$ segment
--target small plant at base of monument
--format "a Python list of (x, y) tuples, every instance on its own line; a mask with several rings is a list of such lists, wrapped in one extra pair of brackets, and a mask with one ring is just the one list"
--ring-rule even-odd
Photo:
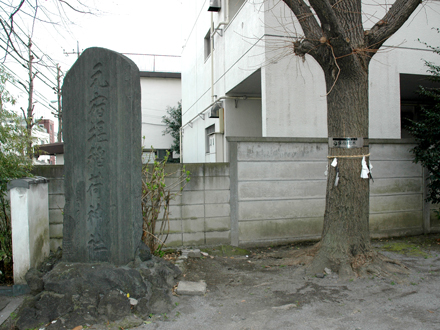
[[(163, 248), (168, 237), (170, 230), (169, 209), (171, 200), (179, 194), (190, 180), (190, 172), (186, 170), (184, 165), (175, 172), (170, 173), (166, 173), (166, 164), (170, 154), (167, 150), (167, 154), (162, 161), (158, 161), (156, 156), (152, 164), (149, 162), (143, 166), (142, 175), (142, 203), (143, 229), (142, 240), (150, 249), (155, 255), (164, 256)], [(171, 184), (167, 185), (165, 181), (169, 181), (173, 176), (174, 178), (178, 172), (179, 174)]]

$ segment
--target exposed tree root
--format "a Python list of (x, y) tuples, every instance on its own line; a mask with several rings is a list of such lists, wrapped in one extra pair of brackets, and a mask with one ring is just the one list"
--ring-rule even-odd
[(321, 243), (318, 243), (308, 248), (291, 252), (281, 262), (287, 265), (297, 265), (304, 266), (306, 273), (313, 275), (324, 272), (325, 267), (329, 269), (333, 272), (338, 274), (340, 279), (351, 279), (357, 277), (361, 278), (374, 276), (377, 277), (384, 277), (392, 279), (396, 281), (401, 282), (403, 278), (400, 276), (409, 274), (409, 269), (403, 264), (397, 260), (391, 259), (379, 253), (372, 251), (355, 256), (339, 258), (330, 257), (323, 253), (319, 254)]

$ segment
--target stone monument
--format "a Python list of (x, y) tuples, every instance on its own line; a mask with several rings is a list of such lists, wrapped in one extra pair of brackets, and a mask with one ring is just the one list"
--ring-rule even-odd
[(63, 240), (63, 259), (72, 262), (108, 262), (118, 265), (126, 264), (134, 259), (136, 249), (141, 241), (142, 231), (141, 196), (141, 156), (142, 152), (141, 139), (141, 99), (139, 70), (131, 60), (121, 54), (102, 48), (90, 48), (85, 50), (67, 74), (63, 86), (63, 127), (65, 158), (65, 196)]

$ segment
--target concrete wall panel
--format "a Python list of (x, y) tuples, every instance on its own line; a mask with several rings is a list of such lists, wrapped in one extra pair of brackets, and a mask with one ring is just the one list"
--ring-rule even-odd
[(252, 221), (240, 222), (239, 226), (240, 234), (240, 241), (253, 241), (264, 240), (285, 239), (289, 239), (309, 237), (315, 237), (321, 234), (322, 230), (323, 219), (320, 217), (316, 218), (293, 219), (279, 220), (274, 220)]
[(395, 160), (391, 161), (372, 161), (373, 168), (372, 171), (373, 178), (397, 178), (408, 177), (406, 178), (415, 177), (420, 177), (422, 174), (422, 168), (420, 164), (416, 164), (411, 160), (405, 160), (399, 161)]
[(230, 205), (228, 204), (206, 204), (205, 207), (205, 214), (206, 218), (219, 217), (229, 217), (230, 215)]
[(370, 213), (394, 212), (411, 211), (416, 211), (414, 210), (422, 211), (423, 207), (423, 194), (412, 194), (410, 195), (388, 196), (374, 196), (370, 197)]
[(327, 159), (327, 144), (305, 143), (278, 143), (274, 142), (264, 143), (259, 143), (257, 139), (256, 142), (243, 142), (238, 145), (238, 153), (237, 157), (238, 161), (257, 161), (255, 160), (265, 161), (269, 160), (274, 161), (308, 161), (312, 160), (317, 161), (322, 161)]
[(389, 194), (397, 194), (418, 193), (422, 194), (423, 190), (423, 182), (422, 178), (391, 178), (377, 179), (375, 176), (374, 182), (370, 182), (370, 196)]
[(373, 233), (384, 231), (390, 231), (397, 230), (405, 228), (415, 228), (422, 229), (423, 215), (421, 211), (410, 211), (406, 212), (387, 213), (375, 214), (370, 214), (370, 231)]
[(221, 231), (219, 232), (207, 232), (206, 235), (206, 239), (205, 244), (208, 245), (222, 245), (224, 244), (229, 245), (231, 240), (229, 231)]
[(324, 173), (326, 168), (326, 162), (292, 162), (286, 161), (284, 162), (240, 162), (238, 165), (238, 175), (243, 180), (256, 180), (260, 181), (269, 180), (308, 180), (319, 179), (326, 180)]
[(244, 182), (240, 182), (238, 185), (238, 193), (240, 201), (249, 200), (287, 199), (308, 198), (308, 197), (315, 198), (325, 198), (326, 188), (326, 181), (276, 181)]
[(203, 204), (204, 202), (204, 191), (190, 191), (184, 190), (182, 193), (182, 204), (186, 205)]
[(239, 202), (239, 221), (254, 220), (287, 219), (298, 218), (307, 218), (324, 217), (325, 199), (302, 199), (300, 200), (289, 200), (267, 201), (243, 202)]
[(205, 228), (206, 232), (217, 231), (217, 232), (224, 231), (222, 232), (230, 231), (230, 217), (216, 217), (214, 218), (206, 218), (205, 221)]
[(229, 188), (228, 190), (224, 190), (214, 191), (216, 190), (205, 191), (205, 202), (206, 204), (227, 203), (229, 206), (230, 199), (230, 195)]

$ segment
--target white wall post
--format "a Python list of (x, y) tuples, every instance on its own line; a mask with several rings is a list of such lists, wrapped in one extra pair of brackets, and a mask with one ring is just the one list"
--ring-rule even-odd
[(49, 225), (48, 192), (48, 179), (41, 177), (16, 179), (8, 183), (8, 188), (10, 192), (12, 233), (13, 261), (13, 266), (14, 284), (26, 284), (25, 275), (30, 268), (39, 266), (50, 253)]

